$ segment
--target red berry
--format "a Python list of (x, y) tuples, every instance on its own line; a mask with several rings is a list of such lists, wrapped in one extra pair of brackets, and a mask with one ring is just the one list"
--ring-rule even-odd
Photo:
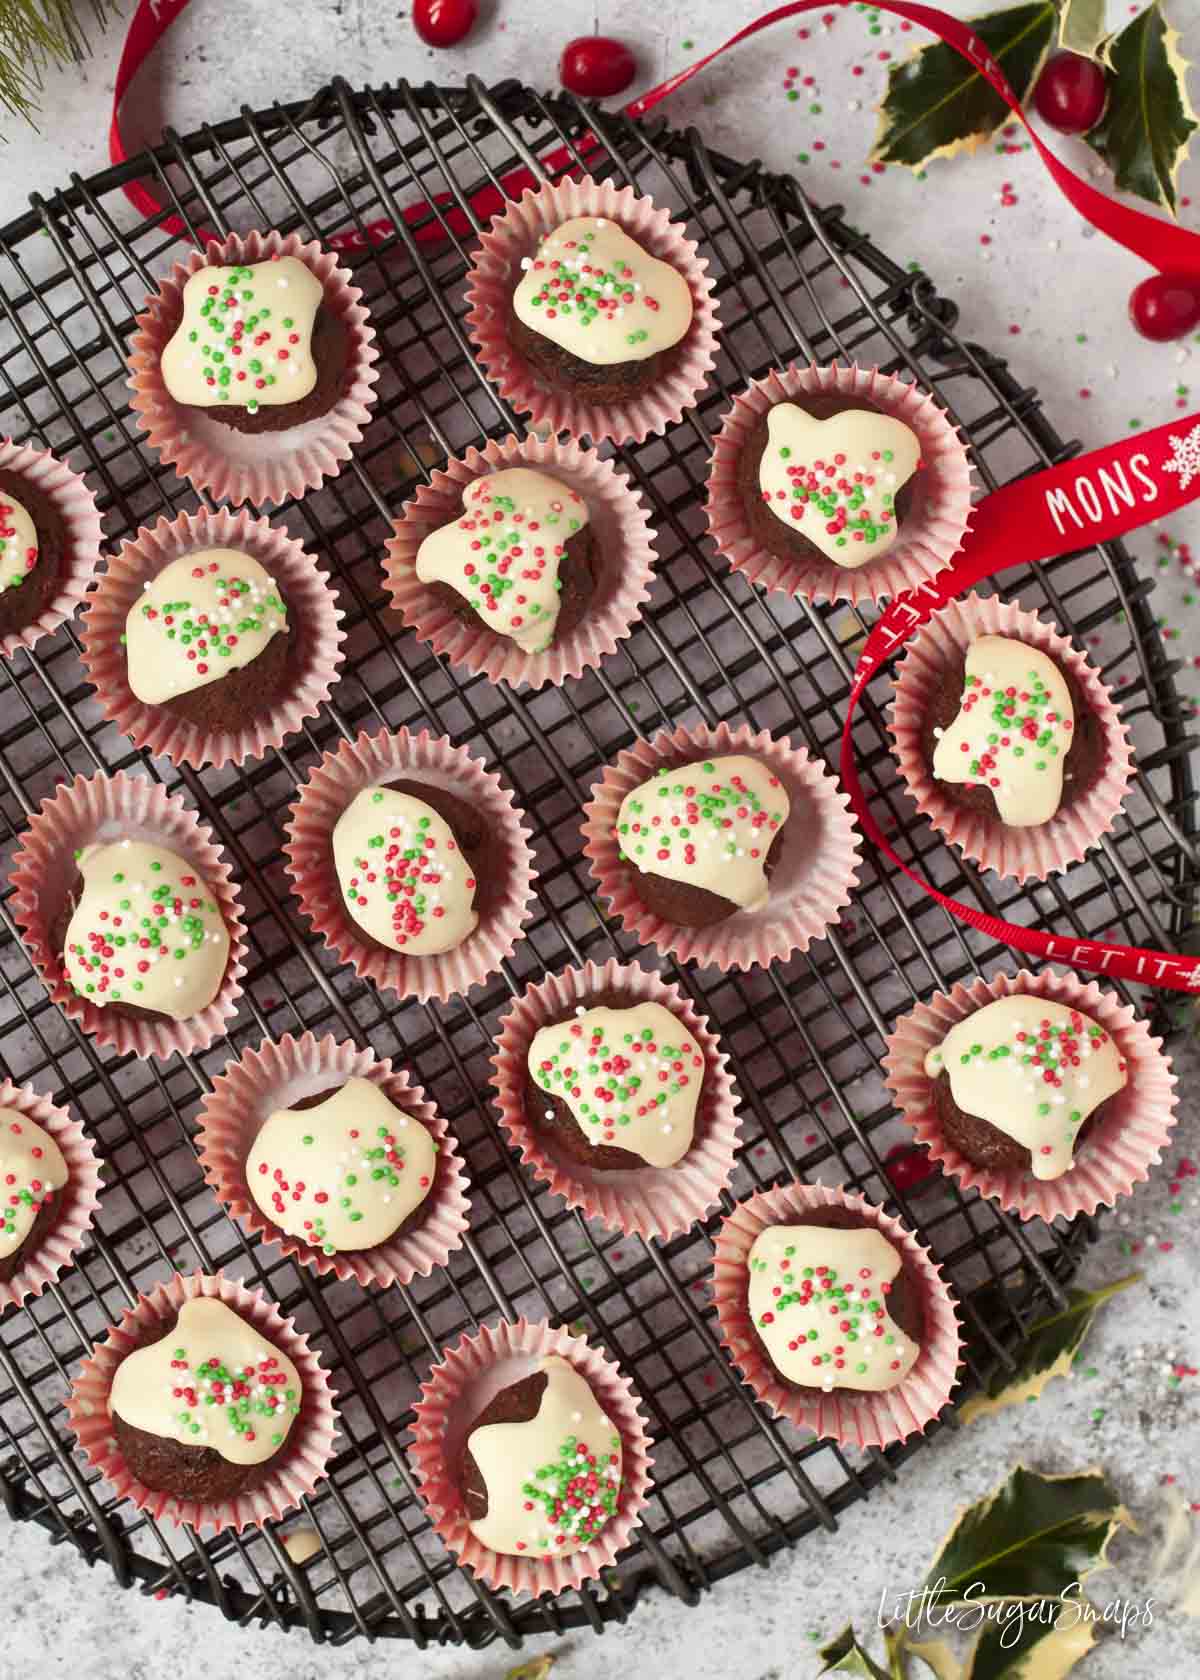
[(1080, 55), (1064, 51), (1051, 56), (1038, 79), (1034, 95), (1035, 108), (1044, 121), (1059, 132), (1067, 134), (1085, 133), (1099, 122), (1107, 100), (1107, 83), (1103, 69), (1093, 61)]
[(894, 1146), (885, 1157), (885, 1165), (888, 1176), (895, 1187), (902, 1192), (908, 1193), (939, 1173), (939, 1166), (930, 1159), (926, 1150), (922, 1147), (902, 1143)]
[(414, 26), (422, 39), (430, 46), (444, 48), (457, 44), (471, 32), (477, 20), (477, 6), (474, 0), (414, 0), (412, 16)]
[(1200, 321), (1200, 278), (1176, 277), (1154, 273), (1142, 282), (1131, 293), (1129, 306), (1131, 319), (1138, 332), (1146, 338), (1161, 342), (1176, 339), (1193, 330)]
[(581, 97), (602, 98), (613, 96), (625, 90), (634, 79), (637, 69), (635, 57), (625, 44), (612, 38), (600, 36), (584, 36), (570, 41), (564, 49), (559, 66), (560, 81), (567, 90)]

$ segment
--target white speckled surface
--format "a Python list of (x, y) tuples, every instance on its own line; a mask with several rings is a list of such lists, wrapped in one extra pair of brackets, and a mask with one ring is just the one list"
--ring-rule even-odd
[[(1182, 1117), (1170, 1160), (1105, 1229), (1085, 1275), (1100, 1283), (1130, 1269), (1122, 1246), (1139, 1242), (1147, 1282), (1104, 1316), (1078, 1375), (1039, 1403), (985, 1422), (916, 1456), (894, 1487), (848, 1513), (835, 1535), (811, 1538), (768, 1570), (719, 1585), (694, 1612), (652, 1596), (600, 1644), (583, 1632), (557, 1643), (563, 1680), (610, 1672), (685, 1672), (695, 1680), (760, 1680), (816, 1674), (811, 1634), (830, 1635), (848, 1618), (868, 1629), (882, 1591), (914, 1584), (957, 1504), (980, 1496), (1018, 1458), (1048, 1470), (1104, 1464), (1134, 1512), (1152, 1524), (1164, 1477), (1174, 1475), (1184, 1499), (1200, 1501), (1200, 1320), (1193, 1291), (1199, 1179), (1171, 1177), (1181, 1157), (1200, 1156), (1200, 1125), (1189, 1079), (1200, 1075), (1200, 1055), (1185, 1047)], [(1030, 152), (938, 164), (924, 184), (898, 173), (880, 178), (864, 166), (885, 52), (899, 53), (909, 43), (886, 22), (876, 37), (853, 12), (801, 43), (789, 26), (742, 49), (676, 102), (674, 118), (699, 122), (713, 145), (799, 171), (818, 198), (843, 198), (853, 218), (900, 260), (913, 254), (962, 306), (965, 330), (999, 347), (1007, 335), (1015, 371), (1038, 385), (1058, 428), (1091, 444), (1198, 406), (1186, 390), (1194, 348), (1144, 345), (1125, 324), (1124, 301), (1141, 268), (1131, 256), (1090, 236), (1049, 187)], [(185, 133), (200, 121), (308, 93), (335, 68), (353, 83), (405, 74), (454, 81), (469, 69), (491, 78), (517, 70), (539, 85), (552, 83), (557, 47), (598, 20), (640, 49), (648, 83), (719, 40), (733, 27), (722, 0), (665, 0), (655, 7), (559, 0), (548, 28), (544, 8), (487, 0), (484, 26), (466, 48), (435, 56), (415, 41), (406, 12), (360, 0), (314, 0), (305, 8), (263, 0), (236, 9), (196, 0), (140, 83), (130, 132), (151, 139), (166, 120)], [(76, 1680), (140, 1680), (183, 1672), (314, 1680), (343, 1675), (375, 1680), (400, 1672), (480, 1680), (506, 1671), (504, 1652), (418, 1654), (393, 1646), (318, 1652), (302, 1639), (227, 1627), (209, 1610), (115, 1593), (105, 1570), (90, 1573), (36, 1530), (0, 1529), (0, 1599), (8, 1608), (0, 1677), (68, 1673)], [(8, 145), (0, 155), (0, 222), (22, 209), (27, 194), (101, 167), (119, 29), (79, 71), (47, 77), (43, 135), (3, 119)], [(1079, 1670), (1091, 1680), (1141, 1680), (1200, 1672), (1200, 1625), (1160, 1605), (1152, 1629), (1105, 1643)], [(1145, 566), (1161, 569), (1163, 632), (1187, 652), (1197, 629), (1189, 579), (1148, 533), (1133, 545)], [(1151, 1534), (1118, 1542), (1118, 1570), (1095, 1581), (1094, 1599), (1147, 1593)], [(1183, 0), (1170, 8), (1194, 57), (1200, 57), (1200, 19)], [(781, 84), (790, 63), (815, 82), (790, 101)], [(1194, 513), (1170, 532), (1184, 542), (1200, 533)], [(1062, 153), (1087, 167), (1086, 148), (1066, 142)], [(1196, 162), (1184, 170), (1183, 192), (1200, 183)]]

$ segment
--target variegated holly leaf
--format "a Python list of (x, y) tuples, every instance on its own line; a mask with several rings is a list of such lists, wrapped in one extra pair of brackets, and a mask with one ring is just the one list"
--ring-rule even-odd
[(1060, 0), (1058, 43), (1061, 48), (1097, 60), (1106, 35), (1106, 0)]
[(924, 1585), (932, 1602), (942, 1605), (971, 1601), (1056, 1598), (1105, 1564), (1107, 1548), (1114, 1533), (1123, 1525), (1132, 1526), (1113, 1487), (1099, 1470), (1048, 1476), (1018, 1465), (998, 1488), (960, 1513), (930, 1565)]
[(555, 1656), (548, 1653), (517, 1666), (506, 1673), (505, 1680), (547, 1680), (555, 1663)]
[[(933, 158), (950, 156), (962, 150), (973, 151), (1012, 116), (1008, 107), (976, 68), (952, 48), (940, 42), (920, 48), (906, 61), (890, 68), (887, 93), (879, 111), (879, 123), (871, 159), (921, 169)], [(985, 45), (1022, 102), (1029, 95), (1057, 33), (1059, 13), (1053, 0), (1033, 0), (971, 20), (972, 31)]]
[(966, 1680), (1063, 1680), (1096, 1642), (1091, 1625), (1082, 1618), (1082, 1601), (1069, 1602), (1066, 1607), (1058, 1600), (1013, 1606), (1014, 1619), (1006, 1625), (993, 1622), (986, 1624), (974, 1647)]
[(858, 1680), (889, 1680), (888, 1676), (870, 1657), (858, 1643), (852, 1628), (849, 1624), (832, 1640), (820, 1649), (818, 1654), (826, 1665), (821, 1671), (821, 1675), (834, 1674), (854, 1676)]
[(1178, 174), (1197, 123), (1186, 87), (1187, 64), (1178, 50), (1179, 35), (1168, 26), (1159, 0), (1155, 0), (1118, 33), (1106, 39), (1101, 58), (1111, 71), (1108, 101), (1101, 120), (1084, 138), (1111, 168), (1116, 185), (1176, 214)]
[(1070, 1290), (1066, 1307), (1031, 1325), (1028, 1343), (1022, 1348), (1015, 1370), (998, 1372), (986, 1392), (966, 1400), (959, 1410), (959, 1420), (968, 1423), (1010, 1406), (1038, 1398), (1052, 1378), (1070, 1375), (1073, 1362), (1092, 1325), (1097, 1310), (1114, 1295), (1140, 1281), (1141, 1273), (1135, 1273), (1093, 1292)]
[(902, 1626), (897, 1630), (885, 1633), (885, 1647), (893, 1674), (908, 1674), (907, 1659), (915, 1657), (935, 1680), (968, 1680), (961, 1662), (944, 1640), (931, 1640), (913, 1643), (907, 1626)]

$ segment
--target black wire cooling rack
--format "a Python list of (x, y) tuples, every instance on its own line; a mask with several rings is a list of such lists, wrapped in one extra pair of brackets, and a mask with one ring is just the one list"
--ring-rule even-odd
[[(331, 706), (284, 750), (238, 773), (196, 773), (140, 758), (97, 714), (69, 627), (3, 666), (0, 691), (0, 867), (41, 798), (73, 774), (131, 769), (180, 789), (217, 831), (242, 879), (252, 945), (243, 1008), (229, 1036), (204, 1055), (157, 1064), (104, 1053), (48, 1004), (0, 899), (0, 1068), (75, 1106), (106, 1160), (104, 1199), (91, 1241), (60, 1285), (0, 1322), (0, 1494), (11, 1517), (33, 1520), (124, 1585), (216, 1605), (231, 1620), (306, 1628), (316, 1640), (387, 1636), (475, 1644), (624, 1618), (651, 1582), (690, 1604), (718, 1579), (791, 1545), (896, 1474), (914, 1446), (858, 1453), (800, 1435), (760, 1410), (719, 1352), (705, 1288), (713, 1222), (663, 1245), (612, 1237), (541, 1192), (508, 1151), (487, 1105), (488, 1054), (499, 1014), (543, 970), (634, 949), (597, 911), (579, 851), (579, 806), (599, 768), (637, 735), (671, 724), (738, 719), (788, 735), (833, 762), (862, 616), (759, 596), (716, 562), (699, 533), (710, 436), (742, 382), (800, 357), (872, 362), (933, 387), (967, 434), (984, 488), (1072, 454), (1004, 360), (954, 336), (955, 307), (788, 180), (710, 152), (697, 134), (626, 121), (514, 85), (352, 91), (337, 82), (306, 104), (242, 115), (44, 199), (0, 233), (0, 430), (70, 455), (99, 491), (108, 544), (196, 502), (191, 488), (138, 447), (123, 378), (133, 314), (179, 250), (157, 220), (138, 220), (118, 189), (140, 174), (190, 227), (295, 229), (321, 240), (389, 217), (400, 231), (353, 261), (382, 344), (384, 377), (364, 445), (336, 482), (275, 515), (333, 573), (348, 620), (348, 657)], [(392, 517), (428, 466), (515, 423), (475, 368), (461, 320), (470, 237), (422, 244), (402, 207), (442, 193), (466, 215), (475, 190), (592, 128), (601, 139), (591, 172), (633, 184), (684, 219), (715, 273), (723, 326), (721, 364), (698, 407), (665, 437), (617, 454), (653, 509), (661, 547), (658, 580), (642, 626), (600, 670), (563, 689), (525, 696), (453, 673), (397, 625), (381, 590), (380, 553)], [(1011, 1361), (1032, 1320), (1062, 1298), (1092, 1224), (1023, 1226), (937, 1178), (907, 1196), (888, 1179), (887, 1150), (902, 1136), (877, 1074), (891, 1020), (939, 985), (1015, 963), (867, 857), (851, 914), (805, 957), (742, 977), (668, 968), (721, 1031), (741, 1088), (744, 1142), (733, 1195), (792, 1176), (842, 1184), (892, 1206), (921, 1231), (952, 1278), (966, 1321), (968, 1386)], [(62, 1404), (71, 1370), (127, 1303), (171, 1269), (227, 1269), (269, 1292), (313, 1334), (340, 1397), (340, 1449), (308, 1510), (324, 1551), (297, 1569), (274, 1527), (202, 1542), (123, 1507), (72, 1452)], [(358, 730), (429, 726), (501, 765), (532, 825), (539, 869), (537, 913), (509, 966), (475, 997), (423, 1008), (362, 984), (305, 931), (280, 868), (281, 825), (295, 789), (323, 750)], [(461, 1573), (428, 1528), (403, 1451), (417, 1385), (442, 1346), (485, 1319), (522, 1314), (580, 1326), (606, 1347), (639, 1388), (655, 1439), (654, 1492), (632, 1546), (603, 1581), (554, 1601), (513, 1603)], [(307, 1027), (356, 1040), (410, 1064), (460, 1136), (473, 1179), (472, 1231), (450, 1268), (407, 1289), (368, 1294), (285, 1262), (225, 1218), (198, 1172), (193, 1143), (197, 1102), (225, 1061), (265, 1037)], [(1122, 614), (1129, 630), (1107, 669), (1139, 745), (1139, 777), (1125, 813), (1088, 866), (1023, 891), (963, 868), (900, 795), (878, 704), (867, 707), (859, 733), (865, 783), (923, 868), (949, 891), (1008, 919), (1169, 948), (1190, 923), (1198, 865), (1185, 719), (1146, 600), (1151, 587), (1116, 543), (1006, 579), (1006, 588), (1080, 637)]]

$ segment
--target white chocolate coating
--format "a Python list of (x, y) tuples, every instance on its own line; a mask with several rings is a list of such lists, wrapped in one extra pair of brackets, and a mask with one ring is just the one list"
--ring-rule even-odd
[(703, 1085), (704, 1059), (699, 1047), (669, 1010), (656, 1002), (643, 1002), (627, 1009), (578, 1007), (575, 1019), (544, 1027), (534, 1035), (527, 1057), (531, 1080), (565, 1104), (592, 1145), (619, 1147), (640, 1155), (651, 1167), (672, 1167), (687, 1153), (693, 1139), (696, 1108)]
[(463, 516), (427, 536), (418, 549), (416, 571), (420, 581), (447, 583), (479, 614), (490, 630), (509, 637), (528, 654), (544, 651), (552, 642), (560, 608), (559, 570), (568, 539), (588, 524), (588, 505), (578, 493), (554, 476), (526, 468), (510, 468), (479, 479), (466, 487)]
[(270, 1114), (251, 1147), (246, 1164), (247, 1187), (262, 1213), (283, 1231), (329, 1254), (367, 1249), (387, 1241), (430, 1192), (436, 1171), (436, 1143), (422, 1123), (395, 1107), (378, 1084), (353, 1076), (336, 1093), (308, 1109), (279, 1109)]
[(1112, 1037), (1091, 1018), (1061, 1003), (1019, 993), (993, 1002), (953, 1026), (941, 1044), (926, 1055), (925, 1072), (932, 1080), (946, 1072), (955, 1102), (963, 1112), (985, 1120), (1029, 1149), (1033, 1176), (1041, 1181), (1058, 1178), (1072, 1167), (1076, 1134), (1090, 1113), (1127, 1084), (1127, 1067)]
[(513, 295), (513, 312), (522, 323), (580, 359), (598, 367), (643, 360), (680, 342), (689, 328), (694, 308), (687, 280), (674, 267), (651, 256), (617, 224), (604, 218), (580, 217), (569, 220), (543, 237), (533, 258), (522, 259), (523, 275)]
[(917, 437), (906, 425), (890, 416), (866, 410), (848, 410), (821, 421), (796, 404), (780, 402), (768, 411), (768, 440), (759, 467), (759, 486), (770, 511), (818, 548), (829, 559), (844, 569), (856, 569), (890, 550), (899, 534), (893, 501), (918, 466), (921, 451)]
[(84, 884), (67, 929), (62, 958), (67, 981), (78, 994), (100, 1007), (121, 1001), (183, 1021), (204, 1009), (219, 993), (228, 962), (231, 939), (210, 887), (186, 859), (164, 847), (127, 839), (84, 847), (76, 862)]
[(484, 1480), (488, 1496), (488, 1515), (469, 1524), (478, 1541), (497, 1552), (510, 1555), (565, 1556), (585, 1548), (599, 1536), (616, 1510), (623, 1466), (620, 1435), (596, 1400), (589, 1385), (572, 1364), (558, 1356), (548, 1356), (537, 1367), (548, 1379), (535, 1417), (523, 1423), (490, 1423), (471, 1432), (467, 1444)]
[(0, 593), (23, 583), (37, 562), (39, 547), (37, 532), (32, 516), (16, 497), (5, 491), (0, 491)]
[(902, 1266), (901, 1252), (872, 1225), (857, 1229), (782, 1225), (765, 1228), (756, 1239), (748, 1256), (750, 1315), (775, 1367), (791, 1382), (829, 1392), (840, 1389), (880, 1393), (901, 1384), (920, 1355), (920, 1346), (901, 1331), (887, 1311), (887, 1295)]
[(239, 406), (252, 413), (262, 406), (281, 406), (305, 398), (316, 385), (317, 372), (312, 353), (312, 330), (324, 293), (318, 278), (298, 258), (286, 257), (245, 266), (205, 266), (192, 275), (183, 288), (183, 319), (162, 352), (161, 369), (166, 390), (178, 402), (198, 407)]
[(275, 636), (288, 630), (286, 607), (271, 576), (254, 557), (242, 551), (219, 548), (198, 551), (172, 561), (151, 581), (126, 617), (125, 639), (130, 687), (139, 701), (157, 705), (206, 686), (253, 662)]
[(967, 649), (963, 698), (955, 721), (939, 735), (931, 764), (935, 778), (949, 783), (990, 787), (1001, 821), (1012, 827), (1036, 826), (1051, 820), (1061, 805), (1066, 757), (1071, 745), (1075, 721), (1069, 690), (1060, 670), (1043, 652), (1014, 639), (986, 634), (973, 641)]
[(15, 1109), (0, 1108), (0, 1260), (6, 1260), (19, 1249), (28, 1236), (43, 1206), (53, 1202), (54, 1195), (66, 1185), (69, 1175), (67, 1165), (55, 1139), (32, 1120)]
[(341, 815), (333, 830), (332, 845), (335, 867), (347, 909), (359, 926), (385, 947), (412, 955), (435, 954), (455, 948), (474, 931), (478, 921), (474, 908), (476, 879), (459, 850), (451, 828), (433, 808), (412, 795), (377, 786), (362, 790)]
[(249, 1466), (264, 1462), (281, 1447), (302, 1404), (301, 1382), (295, 1366), (243, 1318), (219, 1300), (205, 1297), (188, 1300), (179, 1311), (176, 1326), (163, 1338), (128, 1355), (117, 1368), (109, 1396), (109, 1413), (146, 1432), (184, 1445), (211, 1448), (229, 1462)]
[(774, 838), (788, 818), (791, 803), (783, 785), (761, 762), (743, 755), (726, 755), (661, 772), (626, 795), (618, 812), (617, 835), (621, 855), (644, 871), (709, 890), (745, 909), (758, 910), (768, 902), (768, 884), (764, 864)]

